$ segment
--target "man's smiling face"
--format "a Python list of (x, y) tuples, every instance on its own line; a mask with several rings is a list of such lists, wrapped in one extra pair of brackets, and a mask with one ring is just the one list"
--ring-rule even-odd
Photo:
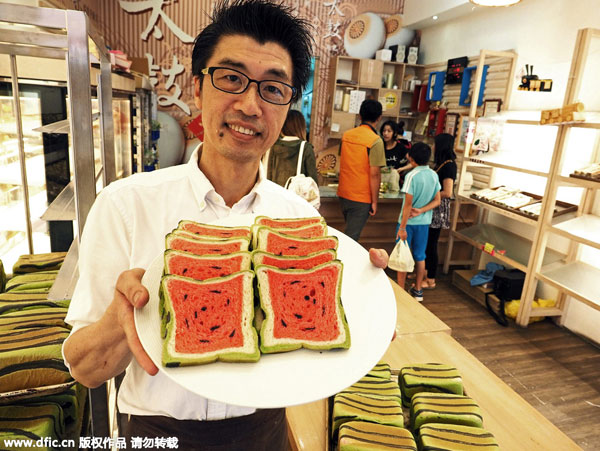
[[(241, 164), (259, 160), (262, 156), (277, 140), (286, 117), (290, 105), (277, 105), (266, 102), (258, 95), (258, 86), (252, 82), (243, 94), (233, 94), (220, 91), (212, 85), (210, 75), (204, 75), (201, 81), (197, 76), (195, 80), (195, 105), (202, 110), (202, 118), (204, 130), (204, 143), (202, 152), (216, 153), (220, 157)], [(207, 62), (207, 67), (226, 67), (240, 71), (253, 80), (277, 80), (291, 85), (293, 68), (289, 52), (278, 44), (271, 42), (261, 44), (252, 38), (242, 35), (222, 36), (214, 50), (213, 54)]]

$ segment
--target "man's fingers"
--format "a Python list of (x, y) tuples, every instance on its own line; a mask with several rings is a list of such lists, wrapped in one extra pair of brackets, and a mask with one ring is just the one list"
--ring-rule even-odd
[(372, 264), (377, 267), (383, 269), (387, 267), (388, 263), (389, 257), (387, 253), (384, 249), (380, 249), (370, 248), (369, 251), (369, 256)]
[(134, 306), (139, 308), (143, 306), (149, 301), (149, 295), (147, 289), (142, 285), (141, 280), (146, 270), (139, 268), (135, 268), (121, 273), (117, 281), (116, 287), (116, 291), (121, 294)]
[(119, 310), (119, 320), (125, 334), (129, 348), (139, 365), (150, 375), (154, 375), (159, 371), (144, 349), (140, 341), (135, 327), (134, 316), (134, 308), (124, 296), (118, 294), (116, 295), (121, 297), (120, 302), (121, 307)]

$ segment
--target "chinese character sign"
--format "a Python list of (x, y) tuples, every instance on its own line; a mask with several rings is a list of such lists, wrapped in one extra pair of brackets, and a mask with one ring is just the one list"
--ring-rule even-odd
[(140, 35), (142, 40), (147, 40), (151, 31), (156, 39), (161, 39), (163, 34), (157, 23), (161, 17), (167, 26), (183, 43), (192, 43), (195, 39), (183, 31), (168, 17), (162, 9), (163, 6), (170, 3), (170, 0), (155, 0), (131, 1), (119, 0), (120, 7), (129, 13), (141, 12), (142, 11), (151, 10), (151, 14), (147, 26)]

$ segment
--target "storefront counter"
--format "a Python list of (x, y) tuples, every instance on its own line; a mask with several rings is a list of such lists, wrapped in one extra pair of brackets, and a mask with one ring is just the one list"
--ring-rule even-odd
[[(463, 378), (466, 394), (476, 400), (481, 408), (485, 426), (496, 438), (502, 450), (547, 450), (551, 449), (570, 450), (580, 449), (576, 444), (450, 336), (450, 328), (421, 305), (417, 303), (398, 287), (395, 291), (398, 304), (398, 333), (382, 360), (390, 364), (394, 370), (413, 363), (432, 362), (447, 363), (456, 366)], [(326, 399), (312, 403), (288, 408), (287, 413), (290, 440), (292, 449), (310, 451), (325, 450), (328, 431), (327, 408)]]

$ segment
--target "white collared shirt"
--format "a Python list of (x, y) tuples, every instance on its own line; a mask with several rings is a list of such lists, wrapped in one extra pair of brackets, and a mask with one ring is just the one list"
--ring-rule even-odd
[[(72, 298), (66, 321), (73, 326), (71, 335), (79, 329), (99, 320), (112, 301), (117, 278), (121, 272), (133, 268), (147, 268), (156, 257), (164, 252), (166, 235), (176, 227), (181, 219), (207, 223), (234, 214), (259, 214), (274, 217), (296, 217), (319, 216), (318, 212), (303, 199), (265, 178), (264, 169), (260, 167), (258, 181), (250, 192), (230, 208), (198, 167), (198, 148), (192, 155), (188, 164), (171, 167), (148, 173), (137, 174), (112, 183), (99, 194), (88, 216), (82, 237), (79, 254), (79, 279)], [(251, 414), (255, 409), (224, 404), (193, 394), (173, 382), (160, 371), (154, 376), (150, 376), (132, 359), (118, 394), (119, 412), (138, 415), (163, 415), (178, 419), (215, 420)]]

